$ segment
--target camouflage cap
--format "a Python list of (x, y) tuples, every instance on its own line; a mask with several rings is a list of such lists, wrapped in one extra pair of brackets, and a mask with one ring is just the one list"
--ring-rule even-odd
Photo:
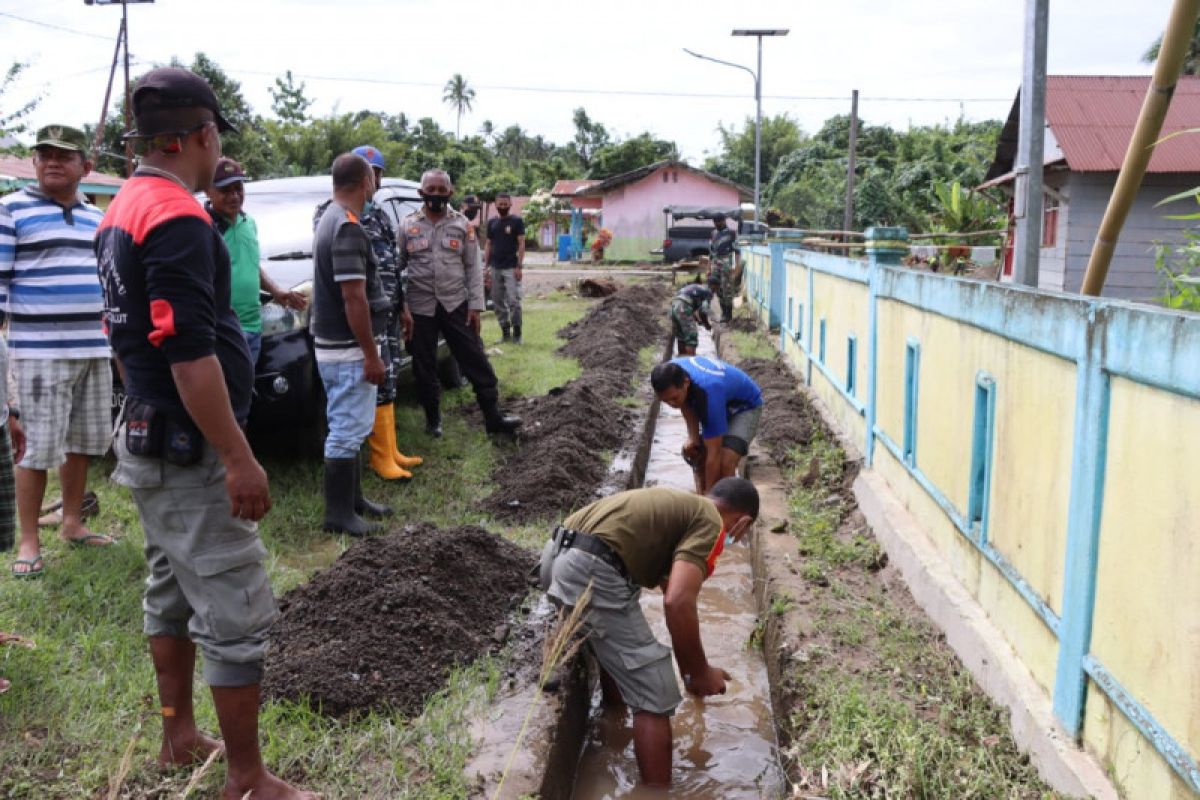
[(42, 147), (52, 147), (63, 150), (77, 151), (87, 155), (88, 144), (86, 136), (83, 131), (73, 127), (62, 125), (48, 125), (38, 130), (36, 138), (35, 149)]

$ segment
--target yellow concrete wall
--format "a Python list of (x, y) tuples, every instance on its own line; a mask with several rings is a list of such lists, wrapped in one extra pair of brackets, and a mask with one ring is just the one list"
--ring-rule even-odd
[[(785, 281), (785, 298), (792, 299), (793, 311), (793, 324), (799, 326), (799, 331), (804, 341), (807, 341), (811, 308), (807, 294), (808, 268), (802, 265), (785, 261), (786, 276)], [(789, 336), (784, 343), (782, 354), (800, 375), (805, 373), (807, 358), (801, 344)], [(786, 311), (787, 307), (785, 299), (784, 312), (786, 322)], [(803, 315), (799, 314), (801, 304), (803, 308)]]
[[(772, 263), (769, 252), (763, 253), (747, 250), (743, 256), (746, 262), (742, 284), (743, 288), (743, 302), (763, 327), (769, 326), (769, 304)], [(755, 291), (755, 285), (760, 286), (761, 305)]]
[(824, 317), (826, 325), (826, 348), (824, 365), (832, 374), (837, 386), (830, 382), (820, 370), (814, 368), (812, 388), (824, 401), (842, 424), (844, 433), (855, 441), (865, 441), (865, 422), (861, 414), (846, 402), (839, 389), (844, 389), (847, 374), (848, 336), (853, 333), (857, 336), (856, 398), (864, 405), (867, 398), (868, 353), (869, 292), (866, 284), (858, 283), (817, 271), (813, 277), (813, 295), (810, 312), (814, 315), (813, 326), (813, 338), (810, 349), (814, 358), (819, 360), (820, 322)]
[(1197, 467), (1200, 463), (1200, 402), (1120, 378), (1112, 378), (1111, 388), (1107, 468), (1101, 524), (1097, 592), (1091, 652), (1156, 719), (1169, 734), (1192, 753), (1200, 753), (1200, 492), (1197, 488)]
[(1128, 719), (1094, 683), (1089, 682), (1085, 707), (1084, 740), (1086, 748), (1095, 755), (1111, 777), (1123, 790), (1123, 796), (1129, 800), (1194, 800), (1196, 796), (1151, 744)]

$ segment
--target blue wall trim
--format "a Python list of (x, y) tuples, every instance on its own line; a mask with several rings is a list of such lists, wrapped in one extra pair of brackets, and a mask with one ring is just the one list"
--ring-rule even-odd
[(1131, 696), (1117, 680), (1092, 655), (1083, 659), (1083, 666), (1087, 674), (1155, 748), (1194, 792), (1200, 793), (1200, 767), (1184, 748), (1170, 736), (1150, 712)]
[(1063, 588), (1064, 629), (1058, 655), (1053, 701), (1054, 712), (1067, 732), (1078, 739), (1083, 727), (1086, 693), (1083, 659), (1089, 653), (1094, 612), (1103, 496), (1106, 473), (1110, 382), (1101, 365), (1103, 339), (1092, 340), (1087, 359), (1078, 366), (1072, 464)]
[[(917, 458), (917, 428), (919, 400), (920, 344), (917, 339), (911, 337), (906, 341), (905, 358), (904, 436), (903, 461), (910, 466), (915, 466)], [(874, 405), (874, 397), (871, 404)]]

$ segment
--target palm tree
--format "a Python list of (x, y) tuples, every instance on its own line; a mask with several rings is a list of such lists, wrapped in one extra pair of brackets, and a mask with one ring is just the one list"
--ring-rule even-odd
[(456, 73), (445, 85), (442, 99), (457, 111), (456, 134), (456, 139), (459, 138), (462, 114), (466, 111), (470, 111), (472, 107), (472, 102), (476, 95), (475, 90), (469, 87), (466, 81), (460, 73)]

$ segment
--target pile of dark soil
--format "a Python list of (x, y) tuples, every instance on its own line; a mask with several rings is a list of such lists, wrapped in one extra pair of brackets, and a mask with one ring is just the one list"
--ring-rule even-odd
[(483, 502), (485, 508), (499, 517), (517, 522), (556, 517), (593, 500), (609, 472), (604, 453), (614, 454), (633, 440), (637, 413), (618, 401), (633, 393), (639, 367), (639, 352), (643, 347), (665, 341), (664, 308), (669, 289), (662, 284), (627, 286), (597, 304), (581, 319), (563, 328), (558, 334), (568, 341), (558, 352), (580, 360), (583, 376), (532, 401), (520, 411), (524, 419), (518, 448), (492, 475), (499, 488)]
[(474, 525), (442, 530), (423, 523), (389, 536), (363, 540), (350, 547), (332, 566), (281, 599), (281, 616), (273, 628), (263, 690), (269, 697), (309, 701), (325, 713), (337, 716), (370, 708), (389, 707), (410, 715), (418, 713), (430, 695), (441, 688), (451, 667), (470, 662), (505, 643), (508, 617), (525, 597), (535, 555)]
[(741, 332), (752, 333), (757, 330), (757, 323), (753, 318), (746, 316), (735, 316), (726, 324), (730, 329)]
[(801, 448), (807, 447), (813, 439), (815, 413), (797, 390), (795, 377), (779, 357), (771, 360), (752, 358), (740, 362), (738, 366), (753, 378), (763, 392), (764, 406), (758, 441), (767, 447), (773, 459), (782, 466), (786, 466)]
[(618, 284), (614, 281), (610, 279), (599, 279), (585, 278), (579, 282), (578, 288), (579, 293), (582, 297), (593, 298), (606, 297), (616, 293), (619, 288)]

